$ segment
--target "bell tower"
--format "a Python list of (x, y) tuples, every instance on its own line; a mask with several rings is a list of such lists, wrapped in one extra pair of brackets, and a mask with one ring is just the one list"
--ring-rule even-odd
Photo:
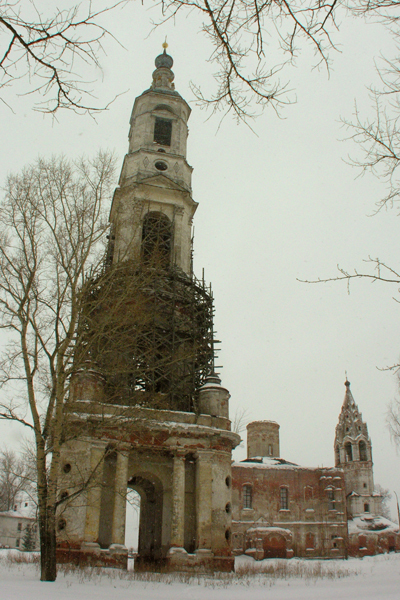
[(344, 400), (336, 428), (334, 445), (335, 451), (335, 466), (343, 469), (345, 476), (345, 485), (347, 501), (347, 509), (349, 517), (356, 516), (366, 513), (377, 515), (381, 514), (381, 497), (374, 492), (374, 487), (372, 453), (372, 445), (368, 432), (367, 425), (364, 421), (350, 389), (350, 382), (346, 379), (345, 384), (346, 390)]
[(234, 564), (231, 547), (231, 451), (241, 440), (232, 430), (229, 415), (229, 393), (214, 370), (213, 301), (210, 287), (195, 277), (192, 267), (192, 220), (198, 204), (192, 198), (191, 169), (186, 160), (187, 125), (190, 107), (174, 88), (173, 60), (165, 51), (156, 58), (151, 87), (136, 98), (130, 122), (129, 145), (111, 207), (109, 244), (104, 268), (97, 277), (90, 280), (81, 312), (68, 405), (70, 437), (61, 448), (61, 468), (58, 482), (61, 500), (58, 516), (57, 560), (126, 566), (127, 550), (124, 545), (127, 490), (134, 489), (140, 496), (139, 546), (134, 568), (146, 570), (161, 566), (181, 570), (233, 570)]
[(198, 204), (192, 198), (191, 178), (192, 170), (186, 159), (188, 128), (187, 124), (191, 110), (187, 103), (174, 88), (173, 58), (166, 53), (167, 44), (164, 44), (164, 52), (156, 58), (151, 87), (136, 98), (130, 119), (129, 150), (124, 161), (118, 187), (115, 193), (110, 216), (112, 229), (108, 261), (112, 262), (131, 259), (138, 260), (144, 253), (148, 257), (155, 251), (163, 256), (158, 256), (170, 266), (176, 266), (189, 276), (191, 271), (191, 224)]

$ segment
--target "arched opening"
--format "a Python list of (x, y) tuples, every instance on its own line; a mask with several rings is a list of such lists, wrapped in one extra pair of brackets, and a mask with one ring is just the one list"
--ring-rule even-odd
[(368, 460), (367, 453), (367, 448), (366, 444), (362, 439), (359, 443), (359, 453), (360, 461), (366, 461)]
[(352, 444), (349, 442), (347, 442), (344, 447), (345, 448), (346, 462), (350, 462), (353, 461), (353, 457)]
[(165, 269), (169, 267), (171, 262), (172, 232), (172, 224), (168, 217), (162, 213), (158, 212), (148, 212), (144, 218), (142, 232), (142, 256), (145, 263), (151, 266)]
[(138, 554), (135, 563), (135, 568), (141, 569), (150, 563), (158, 562), (163, 558), (162, 543), (162, 519), (163, 497), (163, 490), (162, 485), (158, 478), (150, 474), (142, 474), (132, 477), (128, 482), (128, 488), (136, 491), (140, 496), (140, 510), (139, 523), (138, 546)]
[(278, 534), (272, 534), (265, 538), (263, 542), (264, 558), (286, 558), (286, 539), (282, 535)]
[(141, 498), (139, 493), (135, 489), (129, 488), (127, 492), (126, 503), (126, 513), (125, 536), (125, 545), (128, 549), (128, 556), (129, 558), (137, 554), (138, 550), (139, 526), (140, 510)]

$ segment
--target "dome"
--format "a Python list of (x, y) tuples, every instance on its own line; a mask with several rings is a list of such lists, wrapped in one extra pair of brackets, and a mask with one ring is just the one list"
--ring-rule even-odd
[(170, 69), (173, 65), (173, 60), (171, 56), (167, 54), (165, 50), (164, 51), (164, 52), (158, 56), (157, 56), (155, 60), (155, 64), (156, 68), (168, 68)]

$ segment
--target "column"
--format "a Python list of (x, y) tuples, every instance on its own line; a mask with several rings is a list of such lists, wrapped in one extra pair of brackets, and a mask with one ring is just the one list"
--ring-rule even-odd
[(171, 547), (180, 548), (184, 548), (184, 544), (185, 494), (185, 455), (180, 453), (173, 456), (173, 464), (172, 500), (172, 513), (171, 536)]
[(115, 478), (115, 488), (114, 503), (112, 527), (112, 543), (115, 544), (124, 545), (125, 541), (126, 500), (128, 476), (128, 471), (129, 455), (128, 450), (118, 450)]
[(84, 542), (90, 544), (98, 542), (100, 517), (101, 503), (102, 483), (104, 460), (104, 455), (106, 444), (98, 443), (94, 443), (91, 448), (90, 463), (90, 473), (88, 473), (88, 484), (87, 501), (85, 527)]
[(213, 452), (209, 451), (197, 451), (196, 485), (197, 539), (197, 551), (203, 552), (206, 550), (211, 553), (212, 543), (212, 464)]

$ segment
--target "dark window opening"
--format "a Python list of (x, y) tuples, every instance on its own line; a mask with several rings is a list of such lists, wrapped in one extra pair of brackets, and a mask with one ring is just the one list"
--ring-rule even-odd
[(359, 444), (359, 451), (360, 461), (366, 461), (368, 460), (367, 453), (367, 447), (365, 442), (364, 441), (360, 441)]
[(251, 509), (252, 507), (252, 488), (250, 485), (247, 485), (243, 486), (243, 508), (246, 509)]
[(155, 164), (155, 168), (160, 171), (164, 171), (168, 169), (168, 165), (165, 162), (161, 161), (157, 161)]
[(353, 457), (352, 446), (350, 442), (347, 442), (345, 445), (346, 461), (347, 462), (349, 462), (353, 461)]
[(154, 134), (154, 142), (166, 146), (171, 146), (172, 125), (172, 121), (167, 119), (159, 118), (161, 117), (156, 117), (155, 121)]
[(289, 506), (289, 498), (288, 489), (285, 487), (281, 487), (280, 490), (280, 509), (283, 510), (288, 510)]
[(368, 512), (368, 513), (370, 512), (370, 508), (368, 503), (365, 503), (364, 506), (364, 512)]
[(22, 531), (22, 523), (18, 523), (17, 529), (18, 531)]
[(231, 484), (231, 480), (230, 476), (227, 476), (225, 480), (225, 485), (226, 483), (227, 488), (230, 488)]
[(64, 473), (68, 474), (71, 470), (71, 465), (70, 463), (66, 463), (65, 465), (64, 463), (63, 469)]

